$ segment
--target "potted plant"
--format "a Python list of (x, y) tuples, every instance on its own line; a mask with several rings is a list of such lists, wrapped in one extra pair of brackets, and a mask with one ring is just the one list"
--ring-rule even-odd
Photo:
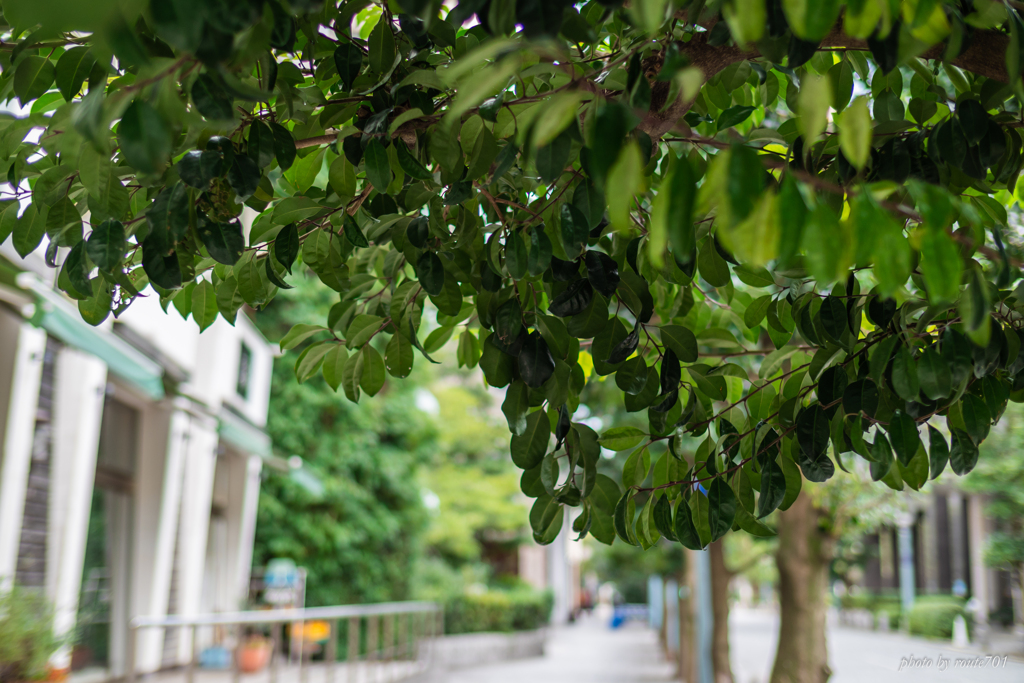
[(5, 592), (0, 592), (0, 683), (21, 683), (31, 681), (44, 681), (58, 676), (59, 672), (52, 671), (49, 665), (50, 658), (64, 642), (56, 635), (53, 628), (53, 609), (42, 593), (15, 586)]
[(269, 663), (273, 649), (273, 644), (271, 640), (260, 634), (251, 634), (246, 637), (239, 646), (237, 654), (239, 670), (244, 673), (255, 673), (261, 671)]

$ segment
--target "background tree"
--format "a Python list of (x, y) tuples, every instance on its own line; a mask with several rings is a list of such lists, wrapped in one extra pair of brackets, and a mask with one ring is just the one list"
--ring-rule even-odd
[[(489, 386), (506, 389), (502, 406), (537, 542), (548, 543), (561, 531), (564, 506), (580, 507), (575, 532), (648, 548), (664, 536), (693, 548), (706, 546), (734, 528), (770, 536), (764, 517), (796, 504), (795, 490), (833, 478), (836, 454), (857, 453), (885, 486), (918, 488), (948, 464), (958, 476), (973, 470), (980, 445), (1010, 399), (1024, 399), (1019, 253), (1008, 219), (1020, 170), (1021, 18), (1016, 6), (987, 2), (722, 0), (550, 3), (419, 2), (167, 0), (89, 3), (5, 0), (0, 95), (27, 108), (24, 117), (3, 117), (0, 153), (11, 189), (0, 213), (0, 235), (24, 255), (40, 246), (85, 319), (97, 325), (149, 290), (205, 328), (219, 315), (233, 321), (242, 305), (262, 310), (309, 269), (339, 296), (324, 317), (294, 326), (280, 344), (294, 353), (300, 382), (316, 375), (357, 403), (457, 336), (459, 366), (481, 367)], [(641, 426), (618, 424), (600, 434), (574, 416), (586, 386), (613, 377), (624, 410), (639, 414)], [(602, 449), (630, 452), (619, 483), (599, 471)], [(683, 436), (699, 441), (693, 463), (679, 457)], [(945, 417), (951, 438), (928, 425)], [(257, 213), (243, 230), (243, 206)]]
[[(422, 465), (442, 458), (433, 417), (415, 407), (419, 381), (396, 385), (383, 400), (356, 405), (340, 400), (321, 378), (302, 384), (295, 382), (292, 362), (275, 360), (267, 430), (280, 456), (298, 455), (323, 489), (313, 491), (285, 474), (269, 471), (261, 486), (253, 564), (260, 567), (274, 557), (288, 557), (307, 570), (306, 606), (314, 606), (410, 599), (415, 588), (417, 560), (422, 552), (429, 521), (417, 476)], [(282, 336), (293, 324), (330, 305), (331, 292), (315, 280), (296, 278), (297, 289), (258, 320), (270, 339)]]

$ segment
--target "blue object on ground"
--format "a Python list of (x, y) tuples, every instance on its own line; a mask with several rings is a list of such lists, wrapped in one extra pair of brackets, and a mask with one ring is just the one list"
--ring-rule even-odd
[(213, 646), (205, 649), (200, 653), (199, 661), (200, 667), (204, 669), (221, 670), (225, 670), (231, 668), (231, 652), (222, 646)]

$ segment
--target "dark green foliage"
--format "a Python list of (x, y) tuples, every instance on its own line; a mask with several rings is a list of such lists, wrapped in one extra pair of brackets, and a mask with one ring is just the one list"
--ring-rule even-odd
[[(295, 342), (297, 379), (320, 377), (354, 403), (386, 390), (456, 338), (458, 366), (481, 369), (490, 386), (507, 388), (503, 408), (534, 505), (531, 520), (539, 543), (555, 539), (565, 506), (580, 508), (576, 533), (651, 547), (665, 530), (697, 546), (735, 527), (760, 536), (773, 532), (758, 520), (790, 501), (804, 479), (819, 484), (854, 468), (895, 489), (918, 488), (946, 465), (959, 476), (977, 467), (979, 448), (1011, 403), (1024, 400), (1022, 253), (1006, 209), (1024, 162), (1019, 111), (1022, 24), (1015, 4), (896, 2), (881, 23), (874, 2), (721, 3), (675, 16), (614, 2), (578, 8), (532, 0), (487, 8), (460, 3), (442, 20), (434, 4), (402, 0), (399, 17), (359, 3), (281, 2), (200, 3), (152, 1), (144, 21), (98, 30), (74, 14), (6, 18), (20, 28), (42, 24), (39, 33), (0, 36), (15, 49), (0, 52), (0, 80), (30, 113), (0, 120), (0, 153), (9, 185), (31, 191), (0, 212), (0, 232), (24, 256), (48, 239), (47, 261), (61, 270), (55, 281), (93, 325), (121, 312), (151, 283), (164, 306), (186, 309), (193, 292), (219, 306), (195, 318), (202, 330), (219, 314), (232, 321), (242, 303), (260, 311), (310, 272), (339, 295), (329, 308), (295, 321), (331, 329), (311, 344)], [(614, 390), (617, 423), (593, 439), (575, 414), (585, 396)], [(625, 449), (624, 493), (607, 484), (597, 439)], [(552, 444), (521, 440), (530, 421), (569, 422)], [(692, 26), (720, 11), (721, 20), (706, 33)], [(942, 438), (917, 436), (924, 424), (944, 429)], [(98, 224), (93, 237), (80, 229), (87, 212)]]

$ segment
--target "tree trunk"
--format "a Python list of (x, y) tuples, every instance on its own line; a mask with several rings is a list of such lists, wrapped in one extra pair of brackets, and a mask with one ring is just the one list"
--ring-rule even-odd
[(827, 657), (826, 622), (828, 570), (832, 554), (832, 539), (820, 526), (822, 512), (815, 508), (809, 496), (805, 492), (800, 494), (792, 506), (779, 516), (777, 563), (779, 579), (780, 625), (778, 647), (769, 683), (825, 683), (831, 675)]
[(721, 539), (709, 545), (711, 576), (712, 609), (713, 615), (712, 660), (715, 683), (733, 683), (730, 662), (729, 639), (729, 609), (728, 594), (730, 581), (732, 576), (726, 566), (724, 556), (724, 540)]
[(677, 661), (678, 661), (678, 679), (686, 683), (694, 683), (696, 679), (696, 639), (694, 598), (695, 594), (695, 574), (693, 556), (693, 551), (684, 551), (684, 562), (683, 571), (678, 578), (681, 589), (678, 596), (679, 637)]

